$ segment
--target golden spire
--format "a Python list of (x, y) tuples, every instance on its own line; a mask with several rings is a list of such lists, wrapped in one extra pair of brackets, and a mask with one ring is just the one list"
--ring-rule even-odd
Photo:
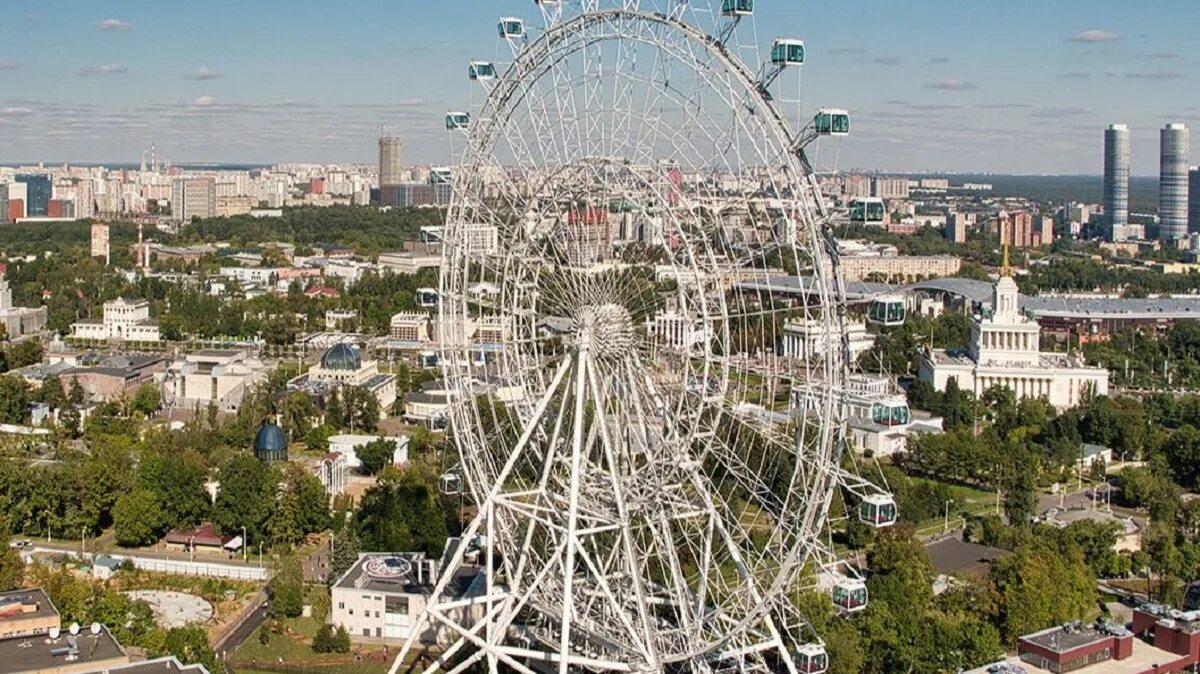
[(1012, 272), (1009, 260), (1009, 247), (1007, 243), (1002, 244), (1003, 258), (1000, 274), (1002, 277), (1007, 276), (1012, 276), (1011, 271)]

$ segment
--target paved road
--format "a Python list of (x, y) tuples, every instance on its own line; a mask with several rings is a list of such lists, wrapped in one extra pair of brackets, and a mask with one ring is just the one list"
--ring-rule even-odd
[(266, 619), (269, 602), (264, 591), (255, 596), (254, 601), (259, 602), (259, 606), (247, 616), (245, 620), (226, 636), (224, 640), (217, 645), (216, 651), (224, 657), (231, 655)]

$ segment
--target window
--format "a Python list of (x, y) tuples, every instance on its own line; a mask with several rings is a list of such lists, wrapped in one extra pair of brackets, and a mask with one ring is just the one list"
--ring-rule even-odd
[(351, 607), (348, 612), (350, 616), (354, 615), (354, 611)]
[(338, 608), (340, 609), (344, 609), (344, 602), (339, 602), (338, 604)]
[(363, 628), (362, 631), (362, 636), (366, 637), (370, 637), (370, 629), (368, 628)]

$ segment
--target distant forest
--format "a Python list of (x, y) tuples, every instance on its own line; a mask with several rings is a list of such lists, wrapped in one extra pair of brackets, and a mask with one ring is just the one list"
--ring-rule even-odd
[[(1064, 200), (1088, 203), (1100, 203), (1102, 198), (1102, 177), (1098, 175), (1076, 175), (1054, 176), (1032, 175), (955, 174), (947, 176), (922, 175), (910, 177), (944, 177), (950, 180), (952, 186), (968, 182), (993, 184), (993, 191), (987, 194), (998, 197), (1016, 196), (1029, 198), (1041, 202), (1060, 203)], [(1131, 177), (1130, 182), (1130, 211), (1137, 213), (1153, 213), (1157, 211), (1158, 201), (1158, 177)]]

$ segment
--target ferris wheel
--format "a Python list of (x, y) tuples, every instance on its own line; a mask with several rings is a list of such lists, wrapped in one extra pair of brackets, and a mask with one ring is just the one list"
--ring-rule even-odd
[[(760, 55), (752, 0), (534, 0), (525, 16), (500, 16), (496, 52), (467, 63), (474, 92), (470, 108), (447, 112), (446, 125), (462, 156), (448, 175), (454, 193), (446, 218), (439, 295), (439, 353), (448, 400), (448, 438), (460, 458), (456, 471), (443, 477), (444, 492), (464, 490), (479, 510), (457, 546), (447, 551), (438, 581), (413, 619), (393, 674), (420, 644), (430, 644), (427, 670), (684, 672), (825, 671), (828, 656), (794, 600), (805, 590), (824, 592), (844, 612), (865, 607), (865, 586), (833, 553), (828, 540), (832, 502), (846, 497), (848, 514), (878, 528), (896, 521), (891, 495), (858, 475), (847, 456), (845, 304), (823, 203), (804, 150), (814, 140), (848, 133), (849, 115), (826, 108), (797, 128), (777, 93), (785, 73), (805, 63), (804, 43), (796, 38), (778, 37)], [(802, 324), (817, 340), (804, 359), (786, 356), (777, 347), (791, 324)]]

